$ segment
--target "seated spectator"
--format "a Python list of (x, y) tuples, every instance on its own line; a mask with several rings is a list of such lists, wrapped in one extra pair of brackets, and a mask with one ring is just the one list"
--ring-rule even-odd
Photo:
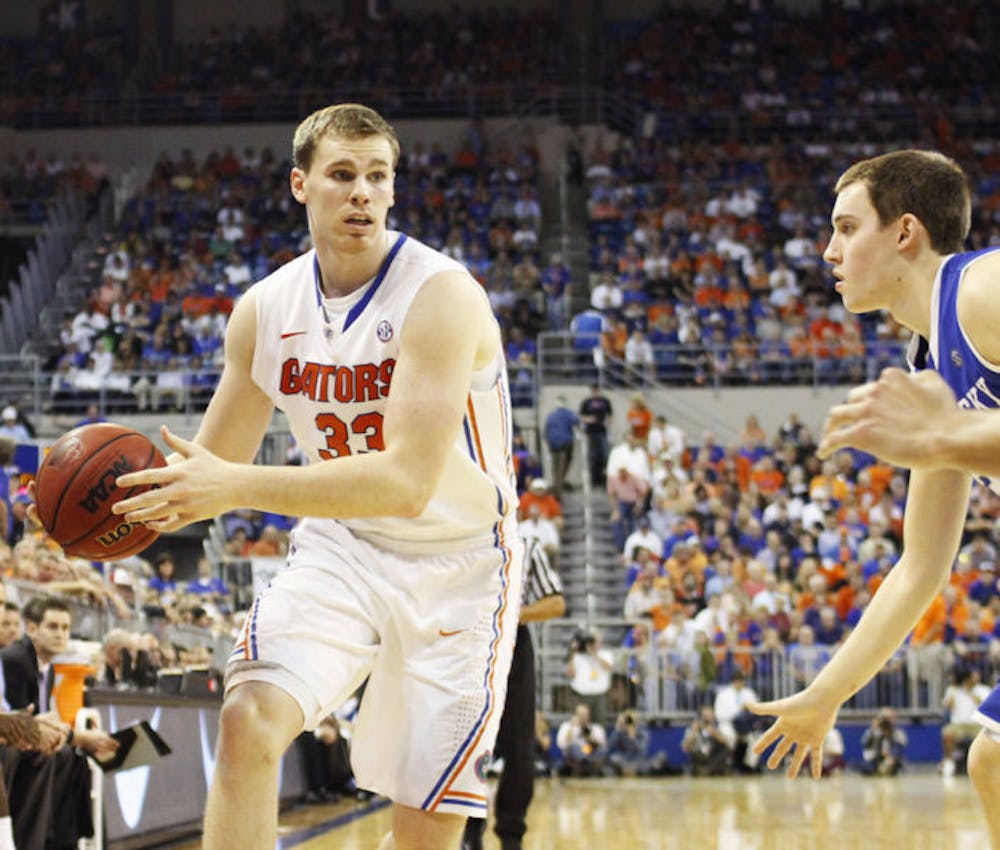
[(536, 776), (550, 776), (553, 768), (552, 751), (553, 740), (551, 727), (542, 709), (536, 709), (535, 716), (534, 757), (535, 772)]
[(341, 795), (353, 792), (353, 776), (349, 760), (349, 739), (345, 732), (349, 734), (349, 723), (344, 726), (337, 715), (331, 714), (322, 718), (315, 730), (303, 732), (296, 741), (302, 758), (307, 782), (307, 791), (304, 798), (305, 803), (324, 803), (337, 801)]
[(693, 776), (716, 776), (729, 774), (732, 761), (732, 751), (727, 738), (717, 724), (712, 705), (703, 705), (694, 719), (685, 731), (681, 744), (682, 751), (687, 754), (691, 762), (691, 772)]
[(573, 715), (561, 724), (557, 734), (557, 744), (563, 755), (563, 761), (559, 770), (560, 775), (581, 777), (598, 776), (603, 775), (607, 752), (607, 738), (604, 728), (598, 723), (592, 721), (589, 707), (582, 703), (576, 706)]
[(826, 647), (815, 644), (814, 630), (807, 625), (801, 625), (798, 630), (798, 642), (790, 645), (788, 655), (788, 661), (795, 682), (798, 688), (804, 688), (814, 679), (830, 658), (830, 650)]
[(608, 762), (615, 773), (620, 776), (649, 776), (666, 774), (668, 766), (666, 754), (662, 751), (653, 755), (649, 753), (649, 732), (645, 724), (634, 710), (620, 712), (608, 741)]
[[(120, 745), (104, 731), (93, 729), (75, 732), (56, 713), (52, 693), (55, 680), (52, 660), (67, 649), (71, 625), (71, 612), (67, 604), (53, 597), (35, 596), (22, 608), (27, 634), (0, 652), (5, 686), (5, 699), (13, 710), (26, 710), (33, 705), (40, 719), (61, 729), (60, 748), (50, 755), (3, 748), (0, 752), (5, 776), (13, 777), (11, 784), (19, 796), (12, 801), (12, 817), (16, 845), (25, 850), (40, 850), (51, 847), (75, 847), (79, 838), (92, 836), (93, 828), (90, 818), (90, 770), (85, 757), (77, 755), (77, 748), (99, 760), (113, 755)], [(33, 803), (31, 809), (21, 808), (28, 799)]]
[(253, 557), (284, 557), (288, 551), (288, 541), (287, 534), (283, 533), (274, 524), (265, 524), (258, 539), (249, 545), (248, 554)]
[(650, 610), (660, 601), (660, 592), (655, 586), (657, 571), (655, 562), (649, 564), (638, 572), (634, 582), (630, 585), (625, 599), (623, 614), (624, 618), (631, 621), (650, 616)]
[(533, 503), (539, 506), (541, 515), (555, 524), (557, 529), (561, 529), (563, 524), (562, 508), (558, 498), (550, 491), (548, 483), (545, 479), (539, 477), (532, 480), (528, 490), (520, 496), (519, 509), (520, 518), (527, 518), (529, 508)]
[(5, 601), (0, 612), (0, 650), (22, 637), (23, 630), (19, 606), (10, 601)]
[(656, 555), (663, 550), (663, 540), (652, 530), (648, 515), (644, 514), (636, 519), (636, 528), (626, 539), (623, 555), (627, 564), (636, 558), (636, 549), (643, 548)]
[(171, 597), (177, 593), (177, 584), (174, 577), (176, 567), (174, 557), (170, 551), (162, 551), (155, 556), (153, 560), (154, 576), (148, 580), (148, 587), (156, 592), (162, 597)]
[(103, 661), (103, 668), (99, 674), (99, 681), (103, 684), (111, 686), (126, 685), (131, 681), (133, 661), (138, 648), (138, 635), (121, 628), (113, 628), (106, 633), (102, 639)]
[(29, 442), (31, 438), (29, 433), (25, 426), (19, 422), (19, 413), (17, 408), (12, 405), (7, 405), (0, 413), (0, 437), (6, 437), (19, 444)]
[(897, 725), (895, 712), (890, 708), (881, 708), (863, 735), (861, 741), (863, 757), (862, 773), (869, 775), (895, 775), (903, 769), (903, 758), (908, 739), (905, 731)]
[(229, 591), (222, 579), (213, 573), (212, 565), (205, 556), (198, 559), (196, 578), (189, 582), (185, 589), (187, 593), (211, 597), (214, 602), (229, 602)]
[(554, 559), (558, 557), (560, 546), (560, 538), (559, 531), (555, 523), (543, 515), (542, 505), (537, 502), (532, 502), (528, 508), (527, 515), (518, 522), (518, 534), (525, 540), (536, 539), (541, 544), (550, 558)]

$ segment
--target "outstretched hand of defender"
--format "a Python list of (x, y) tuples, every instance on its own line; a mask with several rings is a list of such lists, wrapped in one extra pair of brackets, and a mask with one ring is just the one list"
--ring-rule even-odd
[(113, 507), (114, 513), (121, 515), (129, 522), (143, 522), (149, 527), (159, 532), (171, 532), (197, 521), (213, 517), (235, 507), (232, 498), (233, 490), (228, 473), (234, 466), (204, 448), (173, 433), (165, 426), (161, 426), (161, 435), (165, 443), (173, 450), (167, 466), (131, 472), (117, 478), (117, 485), (123, 489), (143, 485), (156, 485), (154, 489), (149, 490), (118, 502)]
[(818, 780), (822, 774), (823, 742), (834, 724), (839, 706), (830, 707), (820, 703), (806, 690), (787, 698), (766, 702), (748, 704), (747, 708), (755, 714), (776, 716), (776, 720), (763, 734), (752, 749), (758, 756), (774, 743), (775, 747), (767, 761), (768, 768), (773, 770), (778, 768), (785, 757), (791, 755), (791, 760), (785, 774), (793, 778), (798, 775), (806, 758), (809, 757), (812, 777)]
[(932, 435), (946, 432), (950, 418), (957, 412), (955, 395), (938, 373), (930, 369), (910, 374), (894, 367), (883, 371), (879, 379), (850, 390), (846, 402), (831, 409), (824, 424), (822, 438), (817, 452), (821, 458), (829, 457), (837, 451), (849, 446), (871, 453), (892, 464), (904, 467), (928, 466), (934, 463)]

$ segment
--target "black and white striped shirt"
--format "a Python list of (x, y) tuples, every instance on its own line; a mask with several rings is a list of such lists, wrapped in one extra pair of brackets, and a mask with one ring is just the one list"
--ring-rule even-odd
[(533, 604), (546, 597), (563, 593), (563, 585), (548, 556), (539, 540), (535, 538), (525, 539), (525, 566), (522, 591), (522, 606)]

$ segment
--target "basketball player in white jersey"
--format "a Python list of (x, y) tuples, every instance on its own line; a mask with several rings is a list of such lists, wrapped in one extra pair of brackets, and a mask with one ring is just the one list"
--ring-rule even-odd
[[(522, 550), (516, 531), (509, 401), (499, 330), (484, 292), (461, 265), (412, 239), (385, 229), (400, 146), (392, 129), (377, 113), (360, 105), (344, 104), (320, 110), (304, 120), (295, 133), (290, 191), (305, 208), (314, 248), (252, 287), (234, 310), (227, 332), (224, 373), (193, 443), (162, 432), (175, 453), (169, 467), (124, 475), (121, 485), (156, 482), (161, 489), (120, 502), (115, 510), (165, 532), (242, 506), (302, 517), (292, 536), (288, 564), (255, 601), (227, 668), (216, 770), (206, 806), (204, 847), (210, 850), (275, 847), (278, 769), (284, 748), (305, 728), (312, 728), (370, 677), (356, 725), (352, 761), (358, 785), (394, 800), (392, 831), (380, 846), (400, 850), (457, 848), (466, 816), (486, 816), (484, 774), (500, 717), (518, 618)], [(296, 442), (310, 459), (304, 467), (268, 467), (251, 464), (276, 406), (286, 413)]]
[[(1000, 340), (995, 319), (1000, 313), (1000, 248), (961, 252), (970, 227), (971, 203), (967, 180), (957, 163), (937, 153), (911, 150), (890, 153), (855, 164), (838, 179), (832, 221), (835, 230), (823, 256), (833, 267), (837, 290), (852, 313), (883, 309), (915, 333), (909, 356), (911, 368), (922, 371), (911, 379), (892, 369), (878, 382), (853, 391), (848, 404), (832, 410), (820, 451), (826, 456), (844, 445), (855, 445), (911, 467), (904, 521), (904, 551), (848, 639), (806, 690), (791, 697), (750, 707), (754, 711), (778, 717), (754, 748), (758, 753), (776, 743), (767, 765), (773, 768), (791, 753), (789, 773), (795, 776), (809, 752), (814, 777), (820, 778), (822, 742), (835, 720), (838, 708), (880, 670), (948, 579), (965, 524), (971, 473), (996, 473), (995, 451), (981, 441), (983, 424), (996, 414), (971, 412), (1000, 406)], [(1000, 690), (997, 686), (974, 715), (983, 728), (969, 752), (969, 773), (985, 810), (993, 849), (1000, 850)], [(974, 433), (980, 454), (952, 448), (957, 437)], [(942, 416), (942, 407), (957, 400), (953, 416)], [(956, 432), (945, 438), (929, 422)], [(914, 450), (914, 438), (927, 442), (925, 451)], [(984, 481), (1000, 492), (1000, 480)]]

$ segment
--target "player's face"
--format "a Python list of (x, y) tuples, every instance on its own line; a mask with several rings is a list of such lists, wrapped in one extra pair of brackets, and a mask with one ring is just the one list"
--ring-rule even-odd
[(838, 194), (832, 213), (833, 235), (823, 255), (824, 260), (833, 266), (833, 274), (837, 278), (836, 291), (841, 295), (845, 308), (853, 313), (861, 313), (877, 309), (891, 309), (894, 299), (893, 270), (898, 260), (894, 227), (881, 227), (877, 213), (870, 200), (867, 187), (863, 182), (856, 182), (847, 186)]
[(381, 249), (387, 212), (394, 202), (393, 179), (393, 153), (388, 139), (378, 136), (350, 139), (329, 133), (321, 139), (315, 150), (310, 168), (306, 171), (294, 167), (291, 174), (292, 193), (299, 202), (306, 205), (314, 241), (319, 244), (326, 243), (339, 252), (360, 253), (373, 247)]

